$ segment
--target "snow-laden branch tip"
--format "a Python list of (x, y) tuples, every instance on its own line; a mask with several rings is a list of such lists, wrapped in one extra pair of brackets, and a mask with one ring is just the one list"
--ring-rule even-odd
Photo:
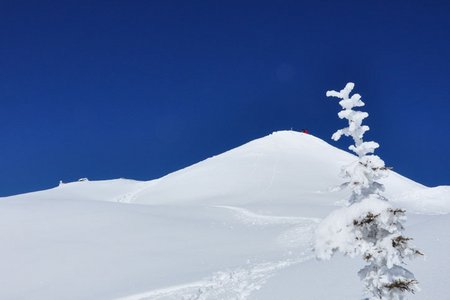
[(334, 90), (328, 91), (326, 92), (326, 96), (329, 97), (331, 96), (336, 97), (343, 99), (348, 99), (349, 95), (353, 89), (354, 87), (354, 83), (350, 82), (345, 85), (344, 89), (343, 89), (338, 92)]

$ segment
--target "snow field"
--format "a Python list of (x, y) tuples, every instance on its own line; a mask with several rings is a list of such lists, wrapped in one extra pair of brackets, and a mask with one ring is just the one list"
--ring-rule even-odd
[[(355, 273), (363, 265), (357, 260), (338, 258), (330, 262), (320, 262), (313, 259), (311, 244), (318, 221), (334, 210), (349, 195), (344, 191), (333, 192), (332, 188), (340, 185), (339, 170), (342, 165), (353, 160), (354, 156), (333, 147), (316, 137), (290, 131), (275, 133), (156, 180), (142, 182), (124, 179), (68, 183), (53, 189), (0, 199), (0, 299), (74, 299), (98, 300), (107, 299), (272, 299), (339, 300), (358, 299), (361, 285)], [(408, 217), (407, 234), (415, 238), (414, 243), (426, 253), (426, 261), (420, 259), (408, 265), (420, 282), (423, 291), (410, 299), (444, 299), (450, 280), (440, 274), (450, 273), (450, 262), (446, 254), (450, 248), (450, 235), (445, 229), (450, 226), (450, 193), (447, 187), (427, 188), (392, 171), (385, 183), (389, 199), (407, 209)]]

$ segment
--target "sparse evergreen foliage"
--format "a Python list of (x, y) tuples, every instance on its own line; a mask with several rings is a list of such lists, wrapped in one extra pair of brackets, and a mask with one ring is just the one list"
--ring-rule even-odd
[(413, 274), (402, 266), (406, 258), (411, 259), (423, 253), (409, 245), (412, 238), (402, 236), (403, 224), (406, 219), (404, 209), (393, 208), (382, 194), (384, 187), (378, 180), (388, 175), (389, 169), (381, 158), (373, 154), (380, 144), (372, 141), (366, 142), (362, 138), (369, 129), (368, 125), (362, 125), (363, 120), (368, 117), (368, 113), (354, 110), (365, 105), (359, 94), (350, 95), (354, 87), (354, 83), (348, 83), (342, 91), (328, 91), (325, 95), (339, 98), (342, 109), (338, 114), (339, 118), (348, 120), (348, 126), (335, 132), (331, 138), (337, 141), (343, 136), (350, 136), (355, 143), (348, 148), (359, 157), (356, 161), (342, 169), (342, 176), (346, 180), (341, 187), (350, 187), (352, 192), (348, 206), (332, 213), (321, 223), (317, 231), (316, 242), (316, 255), (322, 259), (329, 259), (337, 251), (352, 257), (361, 256), (368, 264), (358, 272), (364, 284), (368, 299), (397, 300), (405, 299), (406, 292), (413, 293), (418, 290), (418, 283)]

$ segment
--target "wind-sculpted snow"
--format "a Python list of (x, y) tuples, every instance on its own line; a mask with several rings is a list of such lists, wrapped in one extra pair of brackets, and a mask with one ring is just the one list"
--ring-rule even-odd
[[(0, 199), (0, 298), (9, 300), (30, 299), (98, 300), (123, 298), (134, 299), (238, 299), (258, 300), (288, 299), (355, 299), (360, 292), (357, 277), (344, 270), (352, 266), (351, 260), (325, 264), (312, 260), (312, 243), (317, 222), (349, 196), (343, 191), (333, 192), (332, 188), (340, 185), (339, 170), (343, 164), (352, 162), (355, 157), (312, 136), (290, 131), (275, 133), (156, 180), (144, 182), (122, 179), (106, 181), (89, 181), (70, 183), (48, 190)], [(409, 218), (414, 243), (427, 253), (427, 262), (415, 261), (414, 268), (424, 290), (412, 299), (442, 299), (441, 295), (450, 282), (435, 282), (435, 270), (450, 274), (450, 262), (445, 255), (450, 247), (450, 236), (441, 230), (450, 224), (448, 215), (430, 216), (423, 213), (449, 213), (448, 186), (430, 189), (392, 172), (385, 183), (390, 198), (416, 213)]]

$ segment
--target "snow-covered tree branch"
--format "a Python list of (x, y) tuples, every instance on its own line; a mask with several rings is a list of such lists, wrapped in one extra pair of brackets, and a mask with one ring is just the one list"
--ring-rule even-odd
[(338, 251), (351, 257), (360, 256), (368, 263), (358, 273), (365, 286), (365, 292), (370, 299), (397, 300), (405, 299), (406, 292), (414, 292), (418, 290), (417, 281), (412, 273), (403, 267), (405, 258), (411, 259), (423, 253), (409, 245), (411, 238), (402, 236), (403, 226), (406, 219), (404, 210), (392, 207), (382, 194), (384, 187), (378, 180), (387, 176), (389, 171), (381, 158), (373, 154), (379, 146), (377, 142), (363, 140), (364, 135), (370, 128), (366, 125), (362, 125), (363, 120), (368, 117), (368, 113), (353, 109), (365, 105), (359, 94), (350, 95), (354, 87), (354, 83), (349, 83), (340, 91), (327, 91), (326, 96), (339, 98), (342, 109), (338, 114), (339, 118), (348, 120), (348, 126), (335, 132), (331, 138), (337, 141), (344, 135), (352, 138), (355, 143), (348, 148), (358, 156), (355, 162), (342, 168), (342, 177), (346, 180), (343, 185), (351, 188), (352, 193), (348, 202), (348, 206), (335, 211), (322, 221), (317, 230), (315, 248), (317, 257), (321, 259), (330, 259), (334, 253)]

